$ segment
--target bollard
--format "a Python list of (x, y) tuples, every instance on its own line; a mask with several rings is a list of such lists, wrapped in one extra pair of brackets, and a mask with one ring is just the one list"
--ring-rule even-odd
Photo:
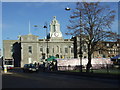
[(7, 67), (5, 65), (4, 69), (4, 73), (7, 73)]

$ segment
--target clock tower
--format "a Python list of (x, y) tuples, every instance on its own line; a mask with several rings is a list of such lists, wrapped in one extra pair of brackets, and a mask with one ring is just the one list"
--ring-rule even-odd
[(56, 19), (56, 16), (54, 16), (52, 22), (50, 24), (50, 38), (56, 38), (54, 39), (61, 38), (62, 38), (62, 34), (60, 30), (60, 25)]

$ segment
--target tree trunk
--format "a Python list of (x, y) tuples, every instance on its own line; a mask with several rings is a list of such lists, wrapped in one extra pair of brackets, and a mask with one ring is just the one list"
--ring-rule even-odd
[(90, 72), (90, 67), (92, 67), (91, 62), (91, 56), (92, 56), (90, 44), (88, 46), (88, 62), (86, 68), (86, 72), (90, 73), (88, 72)]
[(89, 74), (90, 70), (91, 66), (92, 68), (91, 61), (91, 55), (88, 56), (88, 61), (86, 69), (86, 73), (87, 71)]

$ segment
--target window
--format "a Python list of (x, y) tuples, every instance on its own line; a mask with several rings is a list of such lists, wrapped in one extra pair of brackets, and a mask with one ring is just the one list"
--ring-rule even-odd
[(60, 53), (62, 53), (62, 48), (60, 48)]
[(29, 46), (28, 48), (28, 52), (31, 53), (32, 53), (32, 46)]
[(53, 49), (53, 54), (54, 52), (54, 47)]
[(74, 49), (72, 47), (71, 49), (71, 53), (74, 53)]
[(13, 49), (14, 51), (13, 46), (13, 45), (11, 45), (11, 52), (14, 52)]
[(43, 52), (43, 48), (41, 46), (40, 51), (41, 52)]
[(42, 53), (42, 59), (45, 59), (45, 53)]
[(110, 49), (110, 53), (112, 53), (112, 49)]
[(65, 53), (68, 53), (68, 48), (65, 48)]
[(59, 54), (59, 47), (57, 45), (57, 51)]

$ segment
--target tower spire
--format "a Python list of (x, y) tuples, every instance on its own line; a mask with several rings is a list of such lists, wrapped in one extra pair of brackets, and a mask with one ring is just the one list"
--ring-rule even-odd
[(57, 18), (56, 20), (56, 16), (53, 16), (53, 19), (51, 23), (50, 24), (50, 38), (53, 37), (58, 38), (62, 38), (62, 34), (60, 30), (60, 23), (59, 25)]

